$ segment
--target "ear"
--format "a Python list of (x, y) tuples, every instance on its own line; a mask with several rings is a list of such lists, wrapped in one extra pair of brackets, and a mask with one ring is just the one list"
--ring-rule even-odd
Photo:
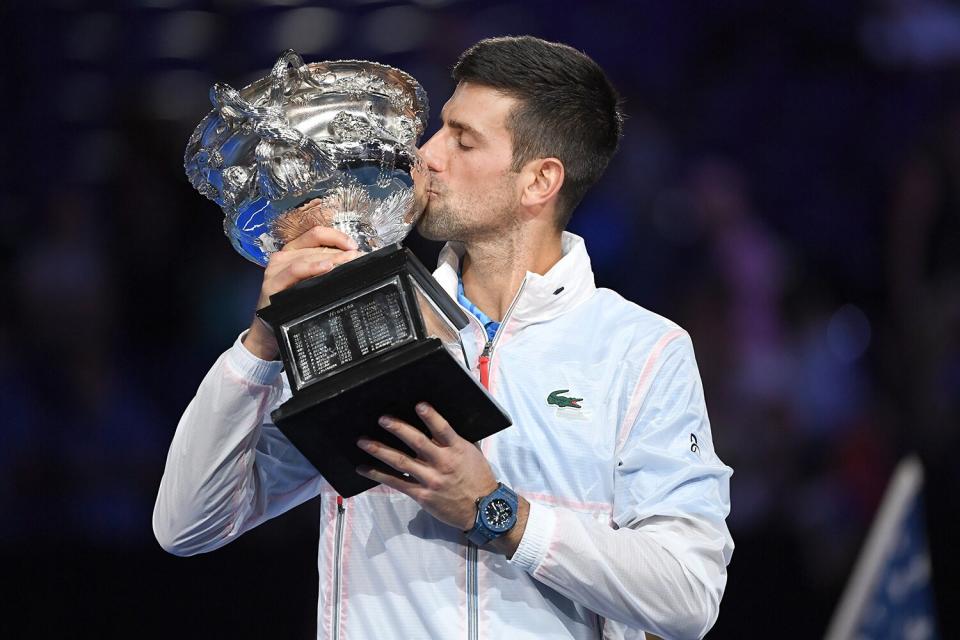
[(525, 165), (521, 172), (523, 189), (521, 195), (521, 204), (526, 207), (533, 208), (540, 208), (555, 201), (560, 189), (563, 184), (565, 175), (563, 163), (558, 159), (551, 157), (532, 160)]

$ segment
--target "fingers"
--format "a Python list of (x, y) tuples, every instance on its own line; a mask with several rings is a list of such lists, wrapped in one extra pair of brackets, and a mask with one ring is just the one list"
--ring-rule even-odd
[(357, 243), (346, 234), (336, 229), (317, 225), (313, 227), (285, 245), (280, 252), (288, 252), (297, 249), (316, 247), (330, 247), (348, 251), (357, 249)]
[(285, 249), (271, 254), (268, 258), (268, 263), (266, 269), (268, 275), (279, 272), (290, 264), (299, 261), (306, 261), (310, 260), (317, 261), (331, 259), (337, 256), (348, 254), (353, 258), (359, 256), (361, 252), (353, 250), (349, 251), (327, 247), (307, 247), (298, 249), (286, 250), (286, 246)]
[(348, 251), (338, 252), (330, 258), (334, 266), (346, 263), (362, 255), (362, 252), (355, 250), (350, 250)]
[(417, 414), (426, 425), (430, 431), (436, 443), (442, 446), (451, 446), (458, 441), (460, 437), (443, 417), (430, 405), (425, 402), (421, 402), (416, 407)]
[(416, 482), (400, 477), (366, 466), (361, 466), (356, 469), (357, 473), (362, 476), (384, 485), (390, 487), (407, 495), (413, 497), (417, 496), (420, 485)]
[(271, 296), (305, 279), (325, 274), (337, 266), (360, 256), (356, 242), (344, 233), (329, 227), (315, 226), (288, 243), (281, 250), (270, 255), (265, 271), (257, 306), (258, 310), (268, 305)]
[(382, 416), (379, 421), (380, 426), (397, 437), (414, 451), (419, 459), (432, 463), (436, 458), (437, 446), (431, 439), (418, 429), (400, 420), (387, 416)]
[(289, 264), (279, 272), (272, 276), (268, 287), (270, 295), (288, 288), (305, 279), (326, 273), (333, 269), (335, 265), (333, 260), (329, 258), (309, 260), (299, 260)]
[(357, 251), (333, 251), (322, 249), (312, 248), (299, 250), (281, 258), (279, 252), (272, 255), (265, 274), (264, 291), (264, 299), (305, 279), (327, 273), (337, 266), (354, 259), (361, 254)]
[[(361, 438), (357, 443), (358, 447), (406, 477), (398, 477), (367, 467), (361, 467), (356, 470), (364, 476), (408, 494), (414, 489), (422, 490), (434, 487), (439, 474), (446, 474), (453, 471), (448, 462), (444, 462), (438, 443), (410, 424), (389, 416), (383, 416), (379, 421), (380, 426), (395, 436), (412, 449), (416, 456), (414, 459), (402, 452), (367, 438)], [(422, 402), (417, 408), (421, 417), (432, 422), (431, 433), (449, 442), (459, 437), (440, 415)], [(426, 411), (421, 412), (421, 404)]]
[(413, 458), (402, 452), (375, 441), (364, 438), (357, 441), (357, 446), (372, 456), (383, 462), (401, 474), (407, 474), (418, 483), (423, 483), (429, 473), (429, 468), (417, 459)]

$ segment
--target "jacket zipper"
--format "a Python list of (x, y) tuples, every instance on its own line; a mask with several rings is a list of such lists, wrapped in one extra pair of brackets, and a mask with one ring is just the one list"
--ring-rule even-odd
[(479, 364), (480, 380), (483, 387), (489, 389), (489, 365), (492, 340), (488, 340), (485, 345), (482, 353), (479, 358)]
[[(527, 283), (526, 278), (522, 283), (514, 299), (508, 308), (498, 329), (493, 338), (487, 340), (478, 361), (481, 384), (489, 390), (489, 368), (493, 353), (493, 349), (501, 334), (501, 330), (505, 325), (517, 303)], [(482, 326), (484, 333), (487, 330)], [(473, 314), (468, 315), (473, 316)]]
[(338, 640), (340, 635), (341, 578), (342, 558), (342, 551), (344, 520), (344, 515), (345, 509), (342, 496), (337, 495), (337, 509), (335, 534), (334, 583), (333, 587), (334, 595), (332, 630), (332, 640)]
[(478, 595), (477, 572), (477, 562), (478, 550), (477, 546), (468, 541), (467, 546), (467, 587), (469, 595), (468, 600), (468, 636), (469, 640), (478, 640)]
[[(478, 640), (478, 571), (477, 567), (478, 557), (478, 547), (472, 543), (467, 542), (467, 572), (466, 579), (467, 583), (468, 617), (468, 640)], [(478, 363), (481, 383), (485, 389), (489, 390), (489, 373), (494, 347), (504, 327), (519, 299), (526, 284), (525, 278), (514, 299), (505, 314), (495, 335), (486, 341)], [(485, 334), (486, 329), (482, 327)], [(473, 317), (472, 312), (469, 316)]]

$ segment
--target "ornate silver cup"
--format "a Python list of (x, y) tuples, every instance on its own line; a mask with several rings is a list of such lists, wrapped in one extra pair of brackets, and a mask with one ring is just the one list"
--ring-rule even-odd
[(316, 224), (334, 227), (352, 236), (363, 250), (370, 251), (401, 240), (412, 230), (425, 206), (429, 173), (423, 169), (415, 147), (428, 119), (428, 97), (414, 78), (400, 70), (373, 62), (350, 60), (305, 64), (297, 53), (289, 49), (278, 60), (269, 75), (238, 91), (219, 82), (209, 92), (214, 108), (198, 125), (189, 139), (184, 158), (185, 171), (193, 187), (223, 208), (225, 233), (239, 254), (263, 266), (271, 253)]
[[(477, 440), (511, 424), (509, 417), (467, 371), (460, 333), (469, 319), (410, 251), (397, 244), (415, 225), (425, 206), (429, 175), (420, 162), (415, 145), (427, 122), (427, 97), (418, 83), (402, 71), (371, 62), (343, 61), (306, 64), (290, 50), (279, 59), (270, 75), (238, 91), (219, 83), (210, 92), (215, 109), (196, 127), (185, 152), (185, 169), (194, 187), (221, 206), (225, 214), (224, 228), (234, 247), (249, 260), (265, 266), (269, 255), (316, 224), (338, 228), (354, 238), (367, 253), (324, 274), (303, 281), (270, 297), (270, 304), (256, 312), (275, 332), (292, 397), (270, 414), (275, 424), (341, 495), (349, 497), (374, 485), (354, 471), (359, 464), (378, 466), (378, 461), (358, 449), (354, 443), (385, 413), (419, 425), (412, 405), (422, 399), (430, 402), (467, 437)], [(385, 433), (378, 435), (385, 443), (411, 453), (401, 441)]]

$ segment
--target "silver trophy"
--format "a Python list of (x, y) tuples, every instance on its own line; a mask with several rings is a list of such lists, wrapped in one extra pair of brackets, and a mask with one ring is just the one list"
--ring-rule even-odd
[[(466, 437), (476, 441), (511, 424), (509, 417), (468, 373), (459, 333), (469, 319), (410, 251), (397, 244), (412, 230), (425, 206), (429, 173), (423, 169), (415, 145), (426, 126), (427, 98), (419, 84), (405, 72), (372, 62), (343, 61), (306, 64), (291, 50), (278, 59), (270, 75), (238, 91), (220, 83), (210, 90), (215, 109), (196, 127), (185, 152), (185, 169), (193, 186), (224, 209), (224, 230), (239, 253), (263, 266), (271, 253), (318, 224), (337, 228), (354, 238), (365, 255), (271, 296), (270, 305), (256, 312), (275, 332), (292, 397), (270, 414), (275, 424), (340, 494), (348, 498), (375, 484), (355, 473), (357, 464), (381, 465), (354, 445), (358, 437), (371, 433), (380, 415), (390, 414), (420, 426), (412, 406), (427, 399)], [(377, 439), (413, 455), (403, 442), (381, 431)]]
[(425, 205), (428, 179), (415, 147), (426, 126), (428, 111), (427, 95), (416, 80), (401, 70), (373, 62), (350, 60), (305, 64), (297, 53), (289, 49), (277, 61), (270, 74), (239, 90), (218, 82), (209, 92), (214, 108), (193, 131), (185, 151), (184, 166), (192, 186), (219, 205), (225, 214), (224, 229), (238, 253), (258, 264), (266, 265), (269, 255), (305, 231), (318, 224), (339, 229), (355, 239), (363, 251), (370, 251), (402, 240), (415, 225)]

